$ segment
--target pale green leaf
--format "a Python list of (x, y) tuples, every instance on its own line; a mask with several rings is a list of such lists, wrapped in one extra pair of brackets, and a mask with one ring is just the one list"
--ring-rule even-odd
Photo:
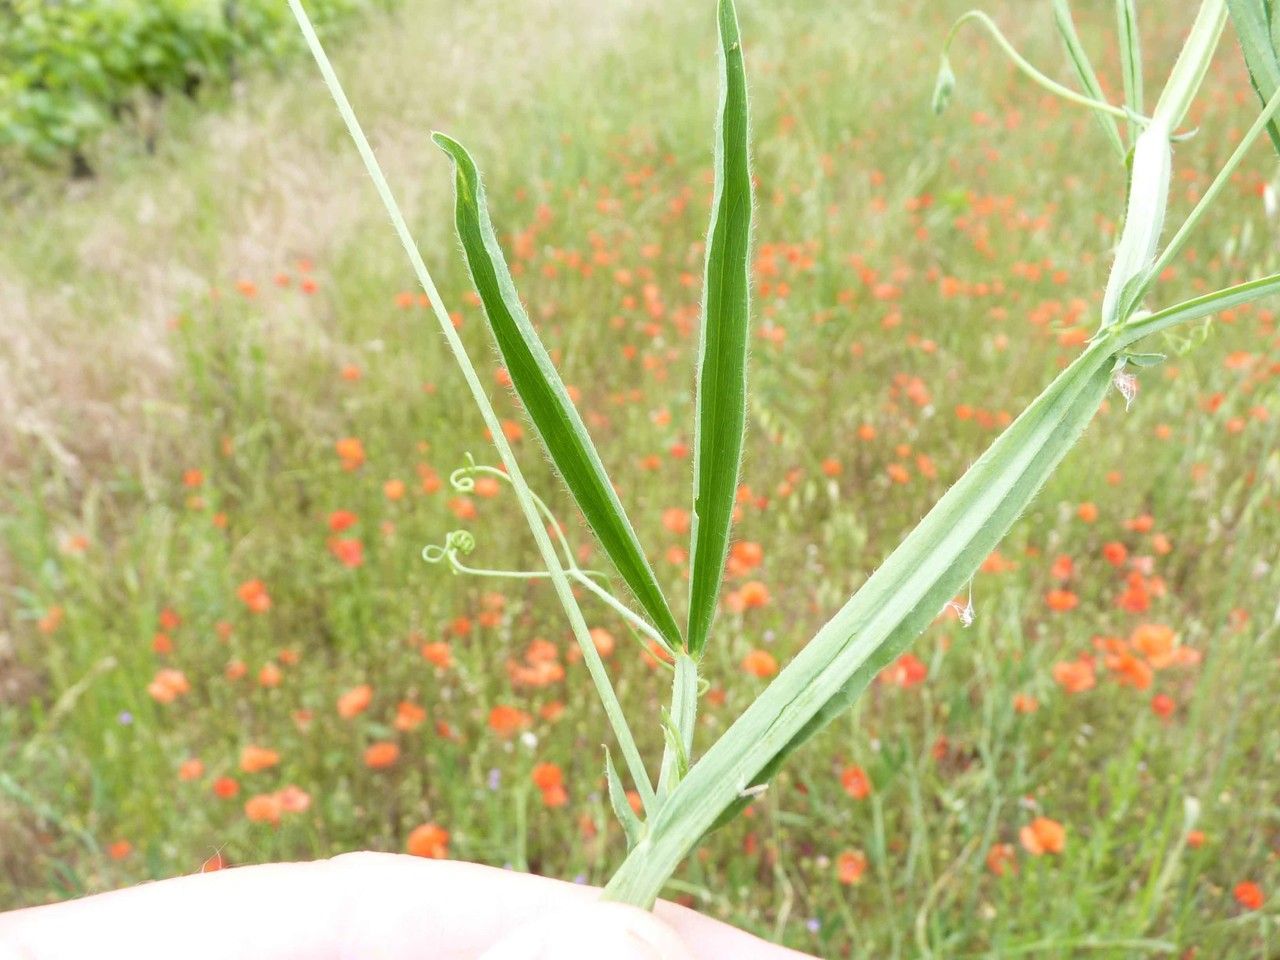
[(644, 826), (628, 800), (625, 789), (612, 760), (610, 752), (606, 745), (605, 756), (607, 791), (611, 807), (624, 832), (629, 850), (633, 848), (643, 834)]
[[(1253, 86), (1264, 104), (1271, 99), (1280, 88), (1280, 50), (1277, 46), (1276, 34), (1280, 24), (1280, 17), (1274, 17), (1267, 0), (1227, 0), (1230, 16), (1236, 31)], [(1280, 153), (1280, 124), (1273, 119), (1266, 127), (1276, 151)]]
[(647, 832), (607, 887), (607, 895), (632, 903), (650, 903), (681, 859), (765, 771), (836, 715), (864, 690), (875, 670), (898, 654), (972, 577), (1092, 419), (1108, 390), (1116, 358), (1148, 335), (1280, 292), (1280, 274), (1215, 293), (1107, 329), (1034, 400), (934, 507), (881, 566), (704, 755), (647, 824)]

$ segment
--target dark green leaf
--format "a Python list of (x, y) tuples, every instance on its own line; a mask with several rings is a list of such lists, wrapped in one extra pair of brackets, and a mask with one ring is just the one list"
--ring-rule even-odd
[(523, 309), (491, 223), (477, 166), (464, 148), (450, 137), (437, 133), (432, 138), (454, 160), (456, 179), (455, 223), (473, 281), (515, 389), (555, 465), (611, 561), (672, 649), (680, 645), (679, 629), (619, 499), (583, 423), (534, 328)]
[(693, 520), (691, 534), (691, 591), (688, 634), (688, 650), (697, 657), (704, 647), (714, 618), (727, 552), (745, 428), (749, 293), (748, 265), (752, 204), (748, 149), (748, 113), (746, 79), (736, 13), (731, 0), (721, 0), (718, 11), (721, 59), (721, 97), (715, 144), (715, 183), (712, 216), (707, 238), (706, 270), (696, 404)]

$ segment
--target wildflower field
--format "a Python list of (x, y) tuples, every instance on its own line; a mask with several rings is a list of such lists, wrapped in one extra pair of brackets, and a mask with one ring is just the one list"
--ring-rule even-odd
[[(604, 716), (547, 580), (458, 575), (423, 560), (466, 530), (475, 541), (465, 564), (483, 571), (538, 571), (541, 563), (509, 485), (493, 472), (450, 482), (457, 468), (498, 460), (313, 65), (293, 62), (196, 103), (174, 103), (154, 156), (123, 135), (96, 154), (96, 178), (70, 183), (36, 170), (0, 183), (0, 909), (204, 869), (369, 849), (473, 860), (603, 885), (627, 850), (606, 793)], [(848, 712), (803, 748), (739, 818), (712, 834), (663, 895), (792, 947), (824, 957), (1275, 957), (1280, 955), (1280, 302), (1261, 301), (1159, 337), (1166, 362), (1139, 372), (1132, 397), (1116, 392), (971, 586)], [(712, 743), (1003, 429), (1095, 333), (1127, 179), (1094, 118), (1025, 81), (984, 32), (962, 30), (950, 52), (959, 86), (944, 116), (929, 109), (939, 51), (964, 2), (740, 2), (750, 83), (756, 212), (748, 424), (724, 593), (703, 663), (695, 751)], [(711, 6), (672, 0), (404, 2), (351, 21), (325, 41), (535, 491), (548, 502), (582, 567), (612, 573), (511, 394), (453, 233), (453, 179), (430, 131), (456, 133), (481, 163), (496, 228), (528, 309), (596, 443), (669, 597), (688, 596), (693, 400), (716, 97)], [(1262, 137), (1159, 283), (1162, 305), (1278, 270), (1274, 148)], [(1230, 26), (1175, 150), (1170, 219), (1186, 215), (1259, 112)], [(592, 638), (630, 714), (655, 716), (671, 685), (653, 648), (611, 607), (581, 591)], [(1047, 4), (994, 0), (985, 7), (1027, 59), (1065, 82), (1071, 74)], [(1153, 92), (1175, 59), (1195, 12), (1153, 3), (1142, 10), (1143, 60)], [(1077, 2), (1076, 23), (1110, 97), (1123, 98), (1112, 5)], [(646, 757), (663, 751), (657, 722), (636, 731)]]

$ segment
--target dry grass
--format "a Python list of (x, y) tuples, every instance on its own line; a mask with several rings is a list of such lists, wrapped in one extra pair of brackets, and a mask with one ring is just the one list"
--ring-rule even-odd
[[(139, 449), (181, 432), (181, 418), (161, 401), (176, 368), (164, 335), (178, 305), (209, 298), (208, 276), (256, 276), (264, 264), (286, 264), (303, 257), (331, 262), (358, 237), (385, 249), (388, 273), (400, 272), (397, 251), (383, 240), (381, 217), (324, 91), (305, 62), (289, 65), (281, 76), (256, 76), (210, 115), (178, 105), (158, 159), (138, 156), (138, 144), (117, 144), (93, 183), (42, 182), (7, 215), (10, 240), (0, 244), (0, 418), (14, 429), (0, 433), (0, 463), (11, 470), (40, 459), (72, 478), (85, 476), (85, 462), (130, 468), (149, 461), (154, 450)], [(413, 3), (364, 23), (364, 34), (343, 44), (337, 59), (385, 167), (410, 210), (427, 210), (428, 248), (440, 249), (448, 197), (428, 188), (424, 170), (436, 156), (429, 132), (468, 117), (489, 118), (529, 109), (528, 92), (546, 72), (570, 57), (576, 63), (619, 47), (623, 25), (646, 1), (536, 3), (472, 5), (460, 10), (438, 3)], [(501, 123), (467, 124), (488, 154), (499, 155)], [(504, 83), (496, 84), (473, 60), (477, 48), (502, 69)], [(308, 348), (324, 352), (323, 331), (307, 330)], [(377, 70), (355, 68), (376, 61)]]

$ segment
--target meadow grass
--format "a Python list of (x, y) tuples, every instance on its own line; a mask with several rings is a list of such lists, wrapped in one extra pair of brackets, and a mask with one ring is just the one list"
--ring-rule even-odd
[[(450, 855), (603, 883), (624, 850), (602, 783), (600, 716), (549, 586), (456, 580), (418, 557), (454, 527), (474, 530), (477, 566), (537, 567), (511, 495), (457, 497), (448, 473), (491, 449), (421, 305), (318, 83), (304, 70), (208, 117), (189, 116), (157, 161), (122, 159), (104, 182), (61, 197), (54, 186), (12, 211), (0, 260), (6, 422), (26, 427), (7, 438), (0, 573), (6, 578), (0, 681), (0, 904), (32, 902), (195, 869), (215, 852), (236, 863), (364, 848), (399, 850), (422, 823), (447, 829)], [(1277, 835), (1276, 637), (1280, 506), (1274, 316), (1266, 305), (1228, 315), (1168, 346), (1172, 361), (1144, 373), (1131, 410), (1116, 394), (974, 585), (975, 624), (937, 623), (853, 711), (799, 753), (745, 818), (715, 834), (666, 890), (707, 912), (816, 953), (839, 956), (1126, 956), (1154, 953), (1268, 957), (1276, 948), (1274, 907), (1245, 911), (1231, 893), (1245, 879), (1275, 890)], [(743, 3), (751, 70), (757, 210), (752, 388), (737, 541), (763, 545), (742, 551), (706, 657), (699, 740), (709, 744), (763, 687), (771, 658), (784, 663), (1091, 332), (1108, 270), (1124, 176), (1094, 121), (1027, 86), (974, 34), (952, 51), (961, 85), (946, 120), (928, 112), (936, 51), (960, 5), (919, 5), (902, 26), (872, 5), (823, 3), (793, 14)], [(689, 424), (714, 104), (713, 39), (704, 10), (653, 2), (576, 12), (514, 4), (462, 17), (414, 2), (338, 52), (339, 67), (475, 358), (488, 357), (483, 320), (452, 242), (447, 164), (427, 141), (433, 126), (456, 132), (484, 162), (489, 200), (528, 308), (580, 405), (643, 542), (680, 550), (689, 476)], [(1260, 144), (1162, 286), (1165, 304), (1276, 269), (1261, 193), (1274, 161)], [(1171, 217), (1190, 208), (1257, 110), (1237, 55), (1225, 42), (1179, 155)], [(1203, 661), (1159, 671), (1148, 689), (1105, 663), (1094, 637), (1127, 637), (1142, 624), (1170, 625)], [(668, 688), (613, 613), (583, 595), (588, 620), (616, 641), (608, 663), (623, 701), (652, 716)], [(991, 10), (1032, 61), (1069, 77), (1050, 19)], [(1114, 92), (1120, 75), (1110, 13), (1080, 18), (1081, 35)], [(244, 803), (293, 783), (310, 796), (310, 809), (252, 823)], [(1040, 815), (1067, 827), (1062, 853), (1034, 857), (1019, 847), (1019, 831)], [(1162, 76), (1187, 24), (1144, 23), (1144, 58)], [(525, 429), (523, 465), (560, 518), (574, 516)], [(1094, 655), (1094, 688), (1068, 694), (1054, 667)], [(147, 690), (164, 668), (181, 669), (191, 689), (161, 704)], [(657, 577), (683, 601), (687, 557), (657, 556)], [(279, 765), (247, 775), (239, 767), (246, 745), (276, 749)], [(271, 610), (255, 615), (236, 593), (251, 580), (264, 582)], [(338, 697), (368, 682), (372, 705), (344, 720)], [(388, 769), (368, 769), (365, 749), (392, 741), (401, 753)], [(551, 643), (557, 675), (525, 657), (535, 636)], [(365, 462), (347, 471), (334, 444), (359, 438)], [(481, 81), (449, 67), (473, 55), (496, 65)], [(425, 707), (425, 724), (396, 729), (400, 701)], [(453, 665), (433, 667), (420, 648), (448, 642)], [(520, 416), (494, 376), (492, 397), (513, 424)], [(1197, 844), (1187, 845), (1187, 798), (1198, 801)], [(663, 743), (658, 725), (637, 732), (648, 757)], [(240, 783), (235, 799), (211, 792), (224, 775)], [(330, 531), (335, 510), (359, 517), (349, 530)]]

